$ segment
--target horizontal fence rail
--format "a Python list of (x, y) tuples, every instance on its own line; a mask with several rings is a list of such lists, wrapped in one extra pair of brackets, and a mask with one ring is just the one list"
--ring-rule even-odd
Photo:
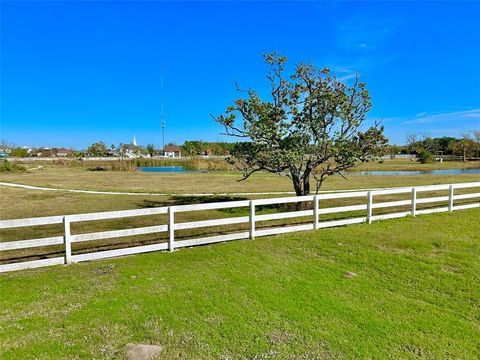
[[(480, 199), (480, 192), (465, 194), (455, 194), (455, 190), (475, 188), (480, 188), (480, 182), (422, 186), (322, 194), (306, 196), (234, 201), (202, 204), (182, 205), (133, 210), (102, 212), (83, 214), (43, 217), (0, 221), (0, 229), (4, 229), (59, 224), (63, 224), (63, 235), (45, 238), (0, 242), (0, 251), (8, 251), (57, 245), (63, 245), (63, 256), (37, 260), (0, 264), (0, 272), (12, 271), (54, 265), (65, 264), (163, 250), (173, 251), (178, 248), (244, 239), (254, 239), (259, 236), (263, 236), (363, 223), (370, 223), (374, 221), (441, 212), (449, 212), (480, 207), (480, 202), (455, 205), (455, 201), (476, 199)], [(71, 234), (71, 223), (157, 215), (166, 214), (168, 219), (167, 224), (135, 228), (79, 234)], [(77, 254), (72, 254), (72, 243), (75, 243), (156, 233), (168, 233), (168, 241), (154, 244)], [(175, 214), (185, 212), (226, 209), (249, 208), (249, 215), (245, 216), (186, 222), (175, 222)], [(248, 230), (234, 233), (182, 240), (175, 240), (175, 231), (208, 227), (215, 227), (236, 224), (249, 224)], [(292, 203), (308, 203), (310, 209), (269, 214), (256, 214), (258, 207)], [(256, 229), (257, 223), (275, 220), (312, 217), (311, 223), (296, 225), (284, 225), (268, 228)], [(321, 207), (323, 201), (328, 199), (366, 198), (366, 203), (354, 205), (331, 207)], [(366, 216), (356, 217), (338, 220), (328, 220), (320, 221), (320, 215), (356, 212), (366, 210)], [(409, 199), (396, 201), (374, 202), (376, 196), (410, 194)], [(372, 214), (375, 209), (391, 208), (406, 207), (410, 210), (377, 215)], [(426, 197), (418, 198), (419, 194), (434, 191), (449, 191), (447, 196)], [(443, 206), (425, 209), (417, 209), (417, 205), (443, 203)]]

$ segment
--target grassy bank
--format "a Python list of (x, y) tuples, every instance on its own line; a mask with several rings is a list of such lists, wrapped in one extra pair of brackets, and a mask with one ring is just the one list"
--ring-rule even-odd
[[(186, 249), (171, 253), (153, 253), (112, 260), (24, 271), (2, 275), (0, 283), (1, 359), (35, 358), (102, 359), (122, 358), (124, 345), (130, 342), (159, 344), (165, 347), (161, 359), (355, 359), (388, 358), (416, 359), (447, 358), (476, 359), (479, 354), (479, 320), (480, 244), (478, 240), (480, 210), (472, 210), (449, 214), (440, 214), (331, 229)], [(357, 273), (349, 279), (347, 272)]]

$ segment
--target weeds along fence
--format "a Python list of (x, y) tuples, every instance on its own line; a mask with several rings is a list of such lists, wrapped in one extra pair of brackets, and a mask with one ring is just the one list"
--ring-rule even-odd
[[(0, 229), (31, 227), (54, 224), (63, 224), (63, 234), (59, 236), (17, 241), (0, 242), (0, 252), (63, 245), (62, 256), (30, 261), (13, 262), (0, 265), (0, 272), (4, 272), (55, 265), (66, 264), (162, 250), (172, 251), (180, 248), (243, 239), (252, 239), (263, 236), (362, 223), (370, 223), (374, 221), (441, 212), (449, 212), (480, 207), (480, 192), (474, 188), (480, 188), (480, 182), (443, 185), (434, 185), (333, 193), (299, 197), (289, 197), (221, 202), (201, 204), (166, 206), (142, 209), (20, 219), (0, 221)], [(157, 216), (165, 213), (166, 223), (159, 225), (118, 230), (72, 234), (71, 225), (75, 223), (146, 216)], [(111, 250), (105, 250), (76, 254), (72, 254), (72, 244), (91, 241), (159, 233), (167, 233), (166, 241), (140, 246), (127, 247)], [(248, 216), (241, 216), (189, 222), (176, 222), (176, 214), (209, 210), (230, 209), (243, 208), (249, 209)], [(219, 235), (176, 240), (176, 231), (209, 227), (220, 227), (234, 224), (245, 224), (245, 230)], [(307, 210), (298, 210), (265, 214), (258, 214), (256, 210), (261, 206), (279, 204), (296, 204), (307, 204)], [(306, 218), (312, 217), (309, 222), (298, 225), (288, 225), (257, 228), (257, 224), (280, 219)], [(331, 207), (321, 207), (325, 202), (332, 199), (353, 199), (360, 200), (361, 204)], [(343, 213), (356, 215), (360, 210), (363, 216), (352, 216), (339, 220), (328, 220), (325, 215)], [(383, 196), (405, 194), (407, 199), (392, 201), (374, 202)], [(375, 209), (393, 208), (397, 211), (379, 214), (374, 214)], [(447, 192), (445, 196), (418, 196), (419, 194), (436, 195), (441, 191)], [(418, 204), (435, 204), (431, 208), (419, 209)], [(459, 189), (469, 189), (467, 193), (458, 194)]]

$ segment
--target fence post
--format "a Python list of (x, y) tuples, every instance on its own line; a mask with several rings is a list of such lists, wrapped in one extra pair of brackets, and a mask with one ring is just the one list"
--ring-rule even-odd
[(250, 223), (250, 227), (249, 236), (251, 240), (255, 239), (255, 204), (253, 200), (251, 200), (250, 203), (250, 215), (249, 219)]
[(314, 195), (313, 199), (314, 205), (313, 213), (314, 215), (314, 230), (317, 230), (318, 228), (319, 222), (318, 215), (319, 217), (318, 211), (319, 213), (319, 202), (318, 195)]
[(174, 207), (170, 207), (168, 208), (169, 220), (168, 227), (169, 235), (168, 250), (170, 251), (174, 251), (174, 226), (175, 226), (174, 219)]
[(417, 194), (417, 190), (414, 186), (412, 189), (411, 207), (411, 214), (412, 216), (416, 216), (416, 210)]
[(372, 222), (372, 210), (373, 196), (371, 191), (368, 191), (367, 196), (367, 220), (368, 224), (371, 224)]
[(70, 221), (68, 217), (64, 216), (63, 220), (64, 228), (64, 234), (65, 254), (65, 264), (70, 264), (71, 262), (71, 238)]
[(449, 212), (453, 212), (454, 194), (454, 187), (455, 186), (451, 185), (449, 187), (449, 203), (448, 210)]

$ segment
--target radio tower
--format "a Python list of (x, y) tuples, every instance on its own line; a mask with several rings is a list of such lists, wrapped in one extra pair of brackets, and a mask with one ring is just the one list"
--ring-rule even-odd
[(162, 138), (162, 150), (164, 153), (165, 145), (165, 128), (166, 124), (165, 120), (164, 107), (163, 88), (163, 76), (161, 76), (161, 118)]

